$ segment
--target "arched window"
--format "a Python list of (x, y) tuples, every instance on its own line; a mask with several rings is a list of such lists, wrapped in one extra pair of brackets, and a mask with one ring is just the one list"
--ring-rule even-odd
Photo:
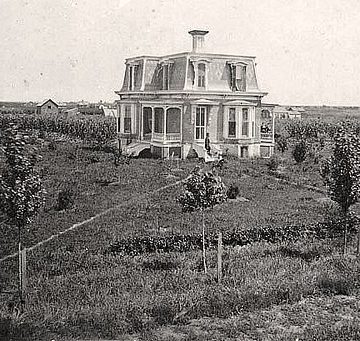
[(198, 77), (197, 86), (201, 88), (205, 88), (205, 83), (206, 69), (206, 65), (204, 63), (200, 63), (199, 65), (198, 63)]

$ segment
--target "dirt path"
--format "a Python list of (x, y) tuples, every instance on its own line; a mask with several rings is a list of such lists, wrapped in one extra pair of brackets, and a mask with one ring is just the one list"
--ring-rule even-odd
[[(125, 202), (115, 206), (107, 209), (83, 221), (74, 224), (68, 228), (56, 234), (51, 235), (50, 237), (39, 242), (28, 248), (26, 250), (31, 251), (42, 245), (47, 243), (52, 240), (57, 238), (62, 235), (67, 233), (91, 222), (113, 211), (115, 211), (121, 208), (134, 203), (139, 200), (143, 199), (150, 195), (160, 192), (168, 188), (176, 186), (182, 183), (188, 179), (188, 176), (187, 178), (180, 180), (170, 184), (164, 186), (150, 192), (146, 193), (136, 196)], [(6, 256), (0, 259), (0, 263), (8, 259), (14, 258), (18, 256), (17, 252)]]

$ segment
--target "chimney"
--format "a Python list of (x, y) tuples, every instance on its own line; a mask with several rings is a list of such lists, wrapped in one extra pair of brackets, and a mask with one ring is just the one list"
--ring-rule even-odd
[(203, 52), (205, 48), (205, 35), (210, 32), (209, 31), (199, 30), (193, 30), (188, 32), (191, 36), (192, 34), (192, 52), (195, 53)]

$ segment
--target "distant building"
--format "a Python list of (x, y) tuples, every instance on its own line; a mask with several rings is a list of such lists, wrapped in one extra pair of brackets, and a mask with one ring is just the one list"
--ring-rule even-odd
[(301, 119), (303, 113), (304, 115), (305, 111), (303, 108), (299, 107), (300, 108), (294, 107), (289, 107), (279, 106), (275, 106), (273, 110), (275, 118), (280, 119)]
[(36, 113), (39, 114), (55, 114), (55, 115), (59, 113), (59, 107), (57, 103), (50, 99), (48, 99), (36, 105)]
[[(260, 130), (262, 123), (261, 113), (263, 109), (261, 103), (262, 99), (267, 93), (261, 91), (258, 86), (255, 64), (255, 57), (234, 55), (214, 54), (204, 52), (205, 38), (207, 31), (195, 30), (189, 32), (193, 40), (193, 51), (163, 56), (141, 56), (126, 59), (126, 68), (122, 89), (116, 92), (120, 98), (117, 102), (117, 127), (122, 148), (127, 152), (137, 154), (146, 149), (156, 156), (163, 157), (173, 156), (185, 158), (190, 154), (205, 157), (205, 138), (209, 136), (212, 152), (235, 155), (242, 158), (262, 156), (267, 158), (273, 153), (274, 145), (273, 114), (268, 115), (267, 133), (262, 134)], [(272, 113), (271, 106), (264, 109)]]
[(117, 107), (113, 108), (110, 106), (101, 105), (100, 104), (99, 109), (102, 110), (103, 115), (107, 117), (112, 117), (116, 118), (116, 108)]

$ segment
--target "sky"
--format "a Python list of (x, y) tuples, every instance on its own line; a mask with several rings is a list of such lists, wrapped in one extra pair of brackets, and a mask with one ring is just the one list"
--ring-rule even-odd
[(263, 102), (299, 105), (360, 105), (360, 0), (149, 0), (0, 0), (0, 101), (39, 101), (46, 98), (52, 98), (56, 101), (84, 100), (91, 101), (113, 101), (118, 98), (114, 91), (120, 89), (123, 79), (125, 58), (140, 55), (163, 55), (191, 50), (191, 37), (187, 32), (192, 29), (205, 29), (211, 31), (206, 37), (207, 52), (256, 56), (258, 82), (262, 91), (269, 92)]

